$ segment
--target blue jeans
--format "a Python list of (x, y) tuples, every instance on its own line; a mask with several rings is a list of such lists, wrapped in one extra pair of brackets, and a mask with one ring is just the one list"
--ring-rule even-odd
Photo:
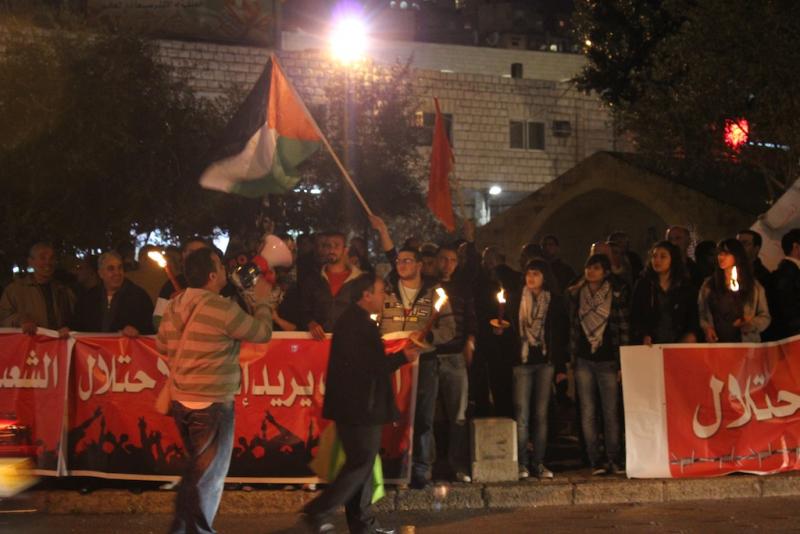
[[(620, 385), (618, 381), (619, 363), (615, 361), (602, 361), (598, 362), (577, 358), (575, 372), (576, 390), (580, 404), (582, 429), (586, 445), (588, 458), (593, 468), (609, 462), (620, 464), (620, 434), (621, 430), (620, 411)], [(597, 407), (596, 399), (599, 397), (604, 426), (603, 430), (606, 456), (605, 460), (601, 460), (599, 449), (596, 411)]]
[[(531, 465), (536, 466), (543, 463), (546, 449), (547, 437), (548, 410), (552, 391), (552, 383), (555, 371), (553, 365), (548, 363), (529, 365), (518, 365), (513, 368), (513, 393), (514, 413), (517, 426), (518, 461), (520, 466), (528, 467), (529, 463), (528, 441), (532, 436), (533, 446), (533, 455)], [(533, 416), (531, 421), (530, 413), (531, 401), (533, 401)]]
[(448, 424), (448, 462), (453, 472), (469, 474), (469, 435), (466, 423), (466, 415), (468, 400), (468, 374), (465, 360), (462, 353), (438, 355), (438, 391), (442, 401), (445, 414)]
[(425, 355), (418, 360), (418, 373), (416, 403), (414, 425), (412, 464), (412, 479), (423, 480), (430, 480), (432, 467), (435, 460), (435, 442), (433, 429), (436, 401), (439, 383), (438, 376), (439, 361), (435, 355)]
[(206, 408), (196, 410), (190, 409), (176, 401), (172, 401), (171, 412), (182, 439), (188, 461), (176, 495), (175, 516), (170, 532), (176, 534), (215, 533), (212, 524), (220, 503), (224, 485), (224, 480), (229, 468), (232, 453), (234, 434), (234, 412), (233, 403), (214, 403)]

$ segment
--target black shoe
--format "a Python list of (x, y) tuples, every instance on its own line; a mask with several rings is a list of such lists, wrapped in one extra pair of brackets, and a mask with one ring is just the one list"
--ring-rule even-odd
[(432, 483), (427, 479), (423, 478), (412, 477), (411, 481), (409, 485), (410, 488), (416, 490), (423, 490), (432, 487)]

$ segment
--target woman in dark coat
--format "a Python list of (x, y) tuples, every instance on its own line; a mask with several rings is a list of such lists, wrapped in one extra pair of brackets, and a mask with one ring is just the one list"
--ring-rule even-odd
[(698, 341), (699, 325), (697, 305), (697, 292), (687, 275), (680, 252), (674, 245), (667, 241), (660, 241), (652, 247), (643, 277), (638, 281), (633, 291), (631, 311), (631, 340), (633, 344), (692, 343)]

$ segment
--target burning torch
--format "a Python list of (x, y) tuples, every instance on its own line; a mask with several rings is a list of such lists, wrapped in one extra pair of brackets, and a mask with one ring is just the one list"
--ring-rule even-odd
[(500, 288), (502, 289), (497, 293), (498, 307), (498, 317), (490, 320), (490, 325), (495, 328), (501, 329), (505, 329), (510, 327), (510, 322), (504, 319), (505, 307), (506, 301), (504, 288)]
[(152, 250), (147, 253), (148, 258), (156, 263), (160, 267), (165, 270), (165, 272), (173, 287), (176, 292), (183, 289), (177, 280), (163, 253), (155, 250)]
[(426, 351), (432, 349), (433, 347), (424, 341), (432, 329), (434, 324), (440, 316), (442, 307), (446, 304), (448, 297), (443, 288), (440, 287), (435, 290), (438, 298), (434, 304), (434, 310), (428, 321), (420, 332), (422, 333), (419, 341), (414, 337), (409, 338), (412, 342), (421, 348)]

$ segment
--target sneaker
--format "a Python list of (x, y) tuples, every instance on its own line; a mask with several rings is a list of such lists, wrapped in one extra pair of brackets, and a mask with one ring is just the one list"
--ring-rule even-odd
[(617, 465), (616, 463), (612, 462), (609, 465), (609, 469), (608, 469), (611, 474), (625, 475), (626, 474), (626, 470), (624, 466)]
[(518, 470), (519, 479), (522, 480), (529, 478), (530, 474), (528, 470), (525, 466), (519, 466), (519, 472)]
[(552, 471), (547, 468), (542, 464), (539, 464), (535, 469), (535, 474), (538, 479), (553, 479), (554, 475)]
[(591, 473), (592, 476), (599, 476), (607, 474), (607, 468), (604, 466), (597, 466), (592, 468)]
[(470, 476), (463, 472), (460, 471), (455, 473), (455, 480), (458, 482), (465, 483), (469, 483), (472, 481)]
[(315, 516), (308, 514), (301, 514), (301, 520), (307, 532), (318, 534), (333, 534), (335, 531), (334, 524), (319, 516)]

